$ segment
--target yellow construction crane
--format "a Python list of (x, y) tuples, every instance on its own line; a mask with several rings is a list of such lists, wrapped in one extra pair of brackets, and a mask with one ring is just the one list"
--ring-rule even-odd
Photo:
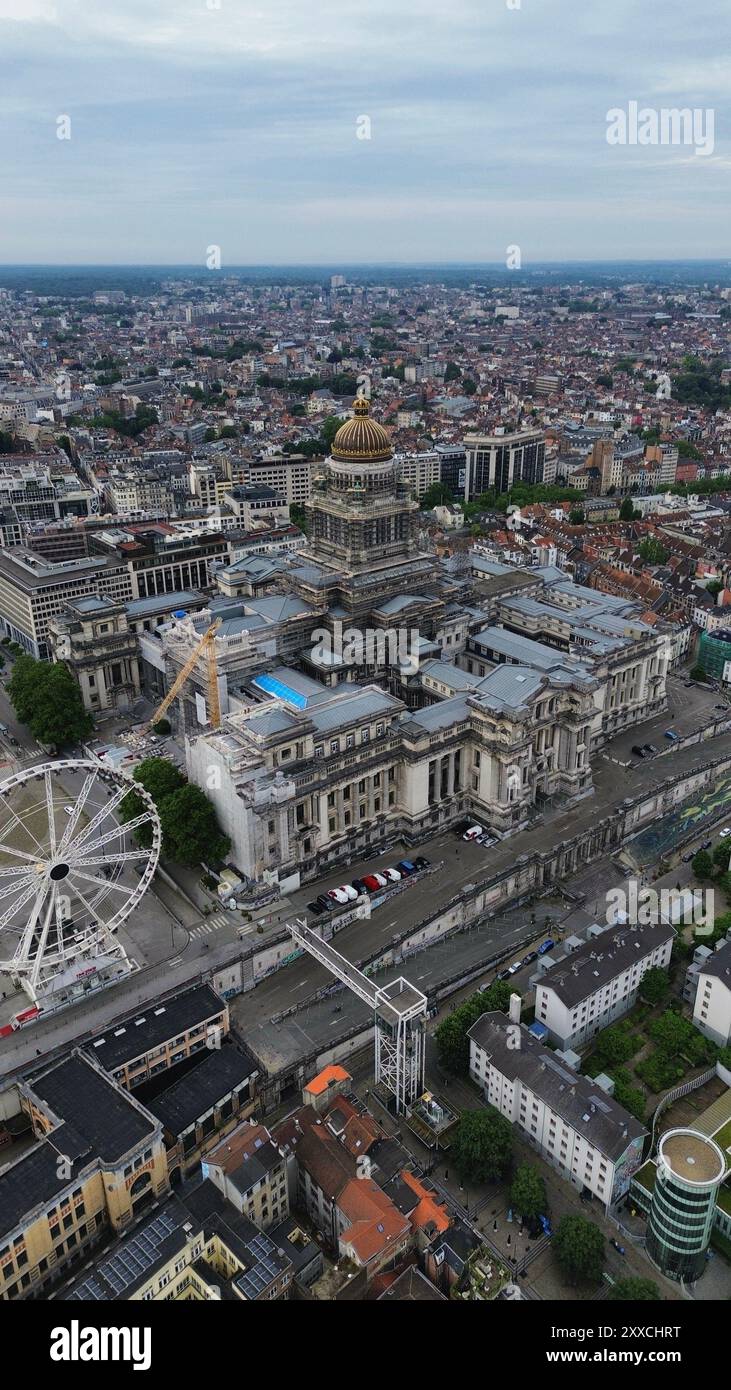
[(208, 714), (211, 727), (216, 728), (220, 727), (221, 718), (215, 645), (215, 635), (222, 619), (216, 619), (206, 631), (183, 666), (168, 692), (153, 715), (149, 723), (153, 725), (163, 717), (189, 677), (202, 653), (206, 654), (208, 681)]

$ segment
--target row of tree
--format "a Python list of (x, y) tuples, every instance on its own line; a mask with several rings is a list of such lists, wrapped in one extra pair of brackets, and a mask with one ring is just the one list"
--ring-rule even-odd
[(77, 744), (90, 733), (93, 726), (92, 717), (84, 708), (78, 685), (65, 664), (38, 661), (24, 653), (17, 656), (12, 675), (7, 685), (7, 691), (19, 721), (25, 725), (39, 742), (58, 748)]
[[(492, 1107), (463, 1112), (451, 1143), (450, 1156), (462, 1181), (483, 1184), (503, 1180), (509, 1173), (512, 1160), (512, 1127), (507, 1119)], [(569, 1284), (596, 1283), (601, 1279), (605, 1260), (605, 1240), (600, 1227), (579, 1213), (562, 1217), (553, 1236), (552, 1251), (562, 1273)], [(521, 1162), (514, 1171), (508, 1191), (508, 1201), (513, 1212), (529, 1227), (548, 1214), (547, 1192), (541, 1171), (530, 1162)], [(662, 1296), (653, 1281), (639, 1278), (629, 1278), (616, 1282), (608, 1297), (614, 1300), (659, 1300)]]
[[(222, 832), (213, 806), (200, 788), (188, 782), (175, 764), (165, 758), (144, 759), (134, 770), (134, 779), (153, 797), (159, 817), (162, 833), (162, 852), (166, 858), (185, 865), (196, 866), (202, 862), (212, 866), (224, 859), (230, 846), (230, 839)], [(145, 813), (144, 801), (131, 791), (120, 804), (120, 817), (126, 823)], [(134, 831), (135, 840), (142, 846), (150, 845), (151, 833), (149, 825), (143, 825)]]

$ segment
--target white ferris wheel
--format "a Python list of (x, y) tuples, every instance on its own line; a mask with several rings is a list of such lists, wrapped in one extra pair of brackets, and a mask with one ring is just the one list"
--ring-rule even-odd
[[(0, 968), (39, 1006), (77, 996), (84, 988), (128, 974), (132, 966), (116, 934), (145, 894), (157, 867), (161, 840), (160, 824), (152, 797), (138, 782), (95, 761), (59, 760), (23, 770), (0, 782)], [(131, 791), (141, 803), (141, 813), (125, 823), (120, 818), (120, 804)], [(133, 832), (147, 826), (147, 846), (136, 843)]]

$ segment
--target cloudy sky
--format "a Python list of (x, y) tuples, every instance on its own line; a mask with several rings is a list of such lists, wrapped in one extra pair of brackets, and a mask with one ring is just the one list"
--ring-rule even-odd
[[(524, 265), (536, 260), (715, 257), (729, 256), (731, 45), (726, 0), (545, 0), (0, 0), (0, 263), (205, 263), (206, 247), (218, 245), (225, 264), (505, 260), (507, 245), (519, 245)], [(609, 146), (606, 111), (633, 101), (644, 107), (691, 107), (714, 112), (715, 147), (706, 158), (683, 146)], [(58, 139), (59, 117), (69, 117), (71, 139)]]

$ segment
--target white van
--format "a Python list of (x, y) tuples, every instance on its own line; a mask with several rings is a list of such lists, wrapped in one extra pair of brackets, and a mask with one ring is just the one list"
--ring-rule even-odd
[(462, 837), (464, 841), (472, 841), (476, 839), (484, 833), (483, 828), (479, 825), (474, 825), (465, 832)]

